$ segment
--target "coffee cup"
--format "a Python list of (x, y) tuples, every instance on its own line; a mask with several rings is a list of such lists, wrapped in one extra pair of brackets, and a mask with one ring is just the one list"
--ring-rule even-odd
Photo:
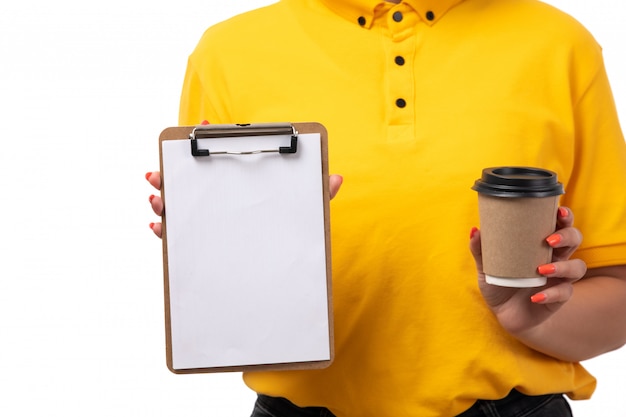
[(546, 241), (547, 237), (555, 231), (559, 197), (564, 193), (562, 184), (558, 182), (556, 173), (545, 169), (530, 167), (504, 166), (483, 169), (481, 178), (476, 180), (472, 189), (478, 192), (483, 268), (487, 283), (500, 286), (525, 288), (546, 285), (547, 279), (538, 273), (537, 267), (552, 261), (552, 249)]

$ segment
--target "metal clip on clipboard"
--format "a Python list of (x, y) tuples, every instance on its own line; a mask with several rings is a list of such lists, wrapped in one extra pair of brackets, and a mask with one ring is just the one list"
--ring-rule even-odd
[[(244, 155), (264, 153), (271, 153), (292, 154), (297, 152), (297, 139), (298, 133), (293, 125), (288, 123), (268, 123), (266, 124), (246, 124), (222, 125), (204, 125), (195, 127), (189, 136), (191, 144), (191, 152), (193, 156), (228, 155)], [(265, 149), (246, 151), (211, 151), (208, 149), (199, 149), (197, 139), (234, 137), (257, 136), (271, 136), (274, 135), (291, 135), (290, 146), (282, 146), (277, 149)]]

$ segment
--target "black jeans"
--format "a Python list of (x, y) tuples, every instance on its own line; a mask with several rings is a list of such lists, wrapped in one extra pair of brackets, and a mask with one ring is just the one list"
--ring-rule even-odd
[[(555, 394), (536, 396), (527, 396), (514, 390), (506, 397), (499, 400), (479, 400), (468, 410), (456, 417), (572, 417), (571, 409), (563, 395)], [(301, 408), (282, 398), (277, 398), (259, 395), (251, 417), (335, 417), (328, 409), (321, 407), (309, 407)]]

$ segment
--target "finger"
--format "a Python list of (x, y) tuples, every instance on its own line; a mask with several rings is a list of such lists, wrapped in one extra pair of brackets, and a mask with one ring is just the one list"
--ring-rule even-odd
[(549, 278), (564, 278), (573, 282), (582, 278), (585, 274), (587, 270), (587, 267), (585, 262), (579, 259), (572, 259), (565, 261), (560, 261), (542, 265), (537, 268), (538, 273)]
[(482, 254), (480, 234), (479, 228), (473, 227), (470, 232), (470, 250), (474, 258), (478, 271), (482, 271)]
[(545, 289), (538, 293), (530, 297), (531, 302), (538, 304), (562, 304), (567, 302), (572, 297), (573, 291), (573, 286), (571, 282), (563, 282)]
[(546, 238), (546, 242), (554, 249), (553, 254), (553, 259), (556, 261), (560, 261), (567, 260), (580, 245), (582, 243), (583, 237), (580, 231), (573, 227), (567, 227), (562, 229), (561, 229)]
[(155, 188), (160, 191), (161, 185), (161, 177), (160, 172), (156, 171), (152, 172), (150, 172), (146, 173), (145, 177), (148, 182)]
[(582, 242), (582, 233), (573, 227), (574, 219), (572, 211), (568, 208), (563, 206), (558, 208), (557, 213), (557, 219), (556, 232), (546, 238), (547, 243), (553, 248), (555, 249), (553, 253), (553, 260), (558, 261), (567, 260)]
[(159, 221), (159, 223), (152, 223), (151, 222), (150, 227), (156, 236), (160, 238), (162, 237), (162, 225)]
[(338, 192), (343, 182), (343, 177), (339, 175), (334, 174), (329, 176), (329, 183), (330, 199), (333, 199)]
[(163, 213), (163, 202), (160, 196), (152, 195), (149, 197), (149, 201), (154, 212), (160, 217)]
[(574, 217), (572, 211), (568, 208), (563, 206), (558, 208), (557, 213), (557, 230), (560, 229), (570, 227), (574, 224)]
[(582, 242), (583, 237), (580, 231), (573, 227), (567, 227), (559, 230), (546, 238), (546, 240), (551, 247), (555, 248), (574, 247), (578, 247)]

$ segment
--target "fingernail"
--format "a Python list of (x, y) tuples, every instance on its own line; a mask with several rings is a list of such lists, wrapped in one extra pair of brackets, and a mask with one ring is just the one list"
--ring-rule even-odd
[(556, 271), (556, 266), (553, 264), (546, 264), (538, 267), (537, 269), (540, 275), (550, 275), (555, 273)]
[(152, 172), (148, 172), (148, 174), (147, 172), (145, 176), (146, 180), (150, 181), (149, 180), (152, 174)]
[(538, 293), (530, 297), (532, 303), (540, 303), (544, 302), (547, 298), (547, 296), (543, 293)]
[(476, 227), (472, 227), (471, 231), (470, 232), (470, 239), (472, 239), (478, 231), (478, 228)]
[(560, 234), (554, 234), (550, 236), (546, 239), (546, 240), (549, 245), (553, 247), (557, 245), (561, 242), (562, 238)]
[(206, 125), (210, 124), (207, 120), (203, 120), (201, 123), (201, 125)]
[(150, 223), (149, 225), (150, 229), (154, 229), (153, 228), (155, 224), (156, 223)]
[(569, 212), (568, 211), (565, 207), (559, 207), (558, 212), (560, 217), (564, 218), (568, 216)]
[(150, 195), (149, 200), (150, 203), (152, 203), (152, 202), (155, 197), (155, 195)]

